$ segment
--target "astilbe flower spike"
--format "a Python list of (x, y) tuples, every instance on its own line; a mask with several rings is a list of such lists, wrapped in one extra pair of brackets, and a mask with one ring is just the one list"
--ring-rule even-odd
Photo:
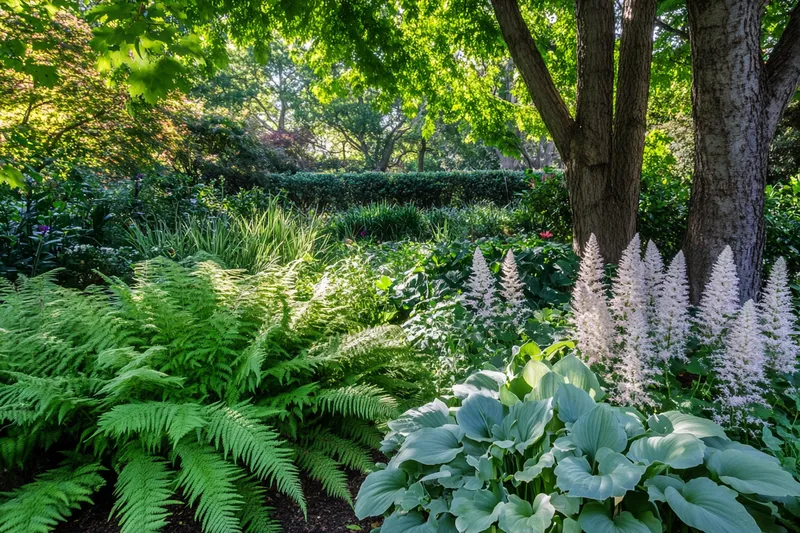
[(603, 280), (604, 276), (604, 268), (603, 261), (596, 238), (593, 233), (585, 245), (571, 304), (573, 312), (571, 318), (573, 332), (581, 355), (588, 364), (600, 363), (610, 365), (615, 334), (614, 325), (608, 308)]
[(502, 288), (501, 294), (506, 303), (507, 314), (513, 318), (513, 323), (518, 326), (527, 318), (529, 311), (524, 293), (524, 283), (521, 281), (513, 250), (509, 249), (505, 255), (501, 270), (502, 274), (501, 283)]
[(686, 343), (689, 337), (691, 326), (689, 309), (690, 301), (685, 259), (683, 252), (679, 251), (669, 266), (656, 296), (654, 329), (657, 355), (661, 362), (666, 363), (671, 359), (686, 360), (685, 351)]
[(765, 382), (764, 371), (765, 361), (763, 337), (761, 333), (755, 303), (749, 299), (734, 318), (724, 342), (724, 349), (717, 350), (712, 357), (716, 377), (718, 385), (717, 389), (718, 401), (725, 411), (716, 414), (717, 421), (722, 424), (737, 425), (744, 421), (758, 424), (760, 422), (747, 412), (755, 405), (767, 405), (764, 397)]
[(798, 347), (793, 337), (796, 334), (791, 292), (789, 287), (787, 267), (784, 258), (780, 256), (773, 266), (767, 283), (762, 295), (758, 308), (761, 320), (761, 327), (764, 338), (765, 350), (768, 355), (770, 368), (780, 373), (792, 373), (797, 370), (798, 360)]
[(658, 249), (651, 239), (647, 242), (644, 260), (645, 279), (647, 290), (647, 296), (648, 316), (651, 321), (655, 320), (656, 308), (656, 301), (664, 276), (664, 265), (662, 257)]
[(486, 319), (496, 316), (497, 312), (497, 300), (496, 295), (495, 280), (490, 271), (481, 250), (477, 245), (473, 257), (472, 272), (468, 281), (468, 290), (463, 296), (463, 300), (466, 306), (474, 312), (479, 317)]
[(722, 335), (729, 326), (739, 307), (739, 282), (731, 248), (726, 246), (713, 266), (710, 278), (704, 290), (700, 301), (697, 321), (700, 334), (707, 344), (717, 344), (722, 340)]

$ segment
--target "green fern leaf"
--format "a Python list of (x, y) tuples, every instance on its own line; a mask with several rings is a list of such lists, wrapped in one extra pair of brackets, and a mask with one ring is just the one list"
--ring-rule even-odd
[(320, 408), (322, 412), (336, 413), (345, 416), (354, 416), (362, 419), (380, 421), (387, 420), (397, 416), (397, 401), (379, 388), (371, 385), (361, 384), (326, 390), (320, 392), (317, 397)]
[(138, 433), (148, 440), (159, 438), (165, 432), (174, 446), (180, 439), (191, 431), (202, 427), (206, 422), (203, 416), (203, 409), (200, 405), (189, 403), (180, 404), (163, 402), (144, 402), (118, 405), (102, 415), (98, 422), (98, 432), (118, 438), (127, 436), (133, 433)]
[(243, 503), (239, 518), (245, 533), (280, 533), (281, 529), (280, 524), (269, 516), (273, 510), (264, 504), (265, 497), (267, 492), (263, 485), (251, 477), (247, 477), (237, 482), (238, 489), (243, 498)]
[(321, 483), (325, 492), (334, 497), (344, 500), (352, 505), (352, 497), (349, 490), (347, 476), (342, 469), (342, 464), (322, 453), (310, 450), (299, 449), (298, 452), (298, 463), (303, 470), (307, 471), (311, 478), (315, 479)]

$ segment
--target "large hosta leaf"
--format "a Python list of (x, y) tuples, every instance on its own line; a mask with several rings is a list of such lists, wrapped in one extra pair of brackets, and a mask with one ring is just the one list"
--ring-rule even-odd
[(534, 388), (530, 393), (525, 396), (525, 400), (541, 400), (553, 398), (561, 385), (565, 383), (565, 378), (559, 374), (554, 372), (549, 372), (542, 377), (538, 387)]
[(680, 489), (670, 486), (665, 487), (664, 494), (667, 502), (680, 520), (689, 526), (707, 533), (761, 533), (754, 519), (736, 499), (737, 493), (730, 489), (716, 484), (708, 478), (697, 478), (688, 482)]
[(593, 502), (585, 505), (579, 516), (579, 523), (583, 531), (587, 533), (652, 533), (647, 525), (636, 518), (629, 512), (625, 511), (612, 518), (609, 514), (607, 507), (599, 502)]
[(734, 448), (713, 452), (707, 460), (706, 465), (709, 470), (717, 475), (722, 482), (744, 494), (758, 494), (764, 496), (777, 498), (790, 496), (795, 497), (800, 497), (800, 483), (794, 480), (790, 473), (782, 469), (780, 465), (770, 461), (766, 461), (740, 450)]
[(381, 533), (436, 533), (437, 529), (430, 523), (425, 520), (421, 513), (417, 512), (412, 512), (405, 514), (401, 514), (396, 512), (385, 519), (381, 528)]
[(706, 445), (706, 459), (717, 450), (735, 449), (754, 457), (759, 460), (780, 464), (780, 460), (751, 446), (734, 441), (715, 437), (703, 438), (703, 440)]
[(438, 399), (432, 402), (415, 409), (411, 409), (402, 414), (399, 418), (388, 423), (390, 429), (404, 436), (406, 436), (422, 428), (433, 428), (438, 427), (455, 422), (449, 414), (448, 406)]
[(391, 461), (391, 466), (398, 466), (405, 461), (413, 460), (426, 465), (435, 465), (449, 463), (464, 449), (457, 437), (448, 429), (444, 427), (437, 428), (423, 428), (409, 435), (401, 447), (399, 452)]
[(530, 482), (541, 474), (544, 469), (552, 467), (555, 463), (555, 459), (552, 453), (547, 453), (543, 454), (537, 459), (527, 459), (524, 464), (522, 470), (516, 473), (514, 477), (517, 481)]
[(566, 423), (573, 423), (582, 415), (590, 411), (596, 406), (596, 402), (592, 398), (589, 393), (571, 384), (566, 383), (557, 390), (554, 397), (554, 401), (558, 408), (558, 418)]
[(355, 506), (355, 511), (358, 518), (362, 519), (371, 516), (383, 515), (406, 491), (406, 472), (396, 468), (387, 468), (387, 469), (374, 472), (367, 476), (358, 493)]
[(480, 394), (471, 394), (463, 403), (456, 415), (459, 426), (465, 431), (467, 436), (478, 441), (487, 441), (492, 439), (492, 426), (501, 424), (504, 417), (504, 406), (499, 400)]
[(664, 493), (667, 487), (672, 487), (680, 491), (684, 487), (685, 483), (680, 479), (670, 476), (662, 475), (658, 475), (645, 481), (645, 486), (648, 491), (649, 501), (654, 502), (666, 502), (666, 497)]
[(555, 509), (550, 503), (550, 497), (545, 494), (538, 494), (535, 498), (533, 504), (514, 495), (508, 496), (508, 502), (503, 505), (499, 520), (499, 528), (506, 533), (545, 533), (552, 523), (552, 519), (555, 514)]
[(544, 434), (545, 428), (553, 416), (552, 399), (543, 399), (545, 400), (519, 402), (512, 407), (502, 423), (499, 434), (503, 434), (502, 438), (514, 440), (515, 448), (522, 455), (526, 449), (538, 441)]
[(675, 411), (661, 413), (660, 417), (666, 417), (670, 422), (672, 426), (672, 432), (682, 434), (691, 434), (698, 438), (713, 437), (717, 437), (728, 440), (722, 427), (712, 421), (699, 417)]
[(567, 383), (571, 384), (589, 393), (594, 400), (598, 401), (603, 398), (604, 393), (595, 374), (578, 358), (571, 354), (563, 358), (553, 366), (553, 371), (563, 376)]
[(556, 486), (573, 497), (584, 497), (599, 500), (603, 500), (610, 497), (623, 497), (628, 490), (633, 490), (644, 472), (644, 467), (635, 465), (623, 455), (607, 449), (601, 449), (598, 453), (598, 475), (593, 475), (591, 466), (585, 457), (568, 457), (561, 460), (554, 470), (557, 477)]
[(479, 490), (475, 491), (464, 489), (460, 489), (454, 493), (451, 509), (451, 513), (456, 516), (456, 527), (460, 533), (480, 533), (486, 530), (497, 521), (504, 504), (498, 495), (488, 490)]
[(593, 458), (600, 448), (608, 448), (616, 452), (621, 452), (626, 448), (627, 440), (627, 435), (624, 429), (620, 424), (612, 407), (606, 404), (598, 404), (595, 408), (581, 416), (573, 425), (570, 436), (573, 442), (585, 453)]
[(503, 372), (484, 370), (470, 375), (463, 384), (458, 384), (453, 387), (454, 396), (463, 399), (475, 394), (485, 395), (498, 399), (500, 387), (506, 382), (506, 376)]
[(674, 433), (664, 436), (645, 437), (633, 442), (627, 455), (631, 460), (648, 465), (655, 463), (662, 463), (674, 468), (685, 469), (699, 465), (703, 462), (705, 445), (700, 439), (689, 434), (679, 434)]
[(529, 360), (523, 368), (521, 375), (531, 389), (535, 389), (540, 386), (543, 377), (552, 371), (551, 367), (546, 362), (534, 360)]

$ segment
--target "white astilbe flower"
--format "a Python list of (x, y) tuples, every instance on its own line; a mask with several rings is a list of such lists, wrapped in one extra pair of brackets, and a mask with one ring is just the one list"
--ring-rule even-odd
[(660, 361), (665, 363), (672, 359), (686, 360), (685, 349), (691, 327), (689, 308), (689, 287), (687, 278), (685, 258), (683, 252), (679, 251), (669, 266), (656, 297), (654, 330), (657, 356)]
[(603, 363), (610, 364), (615, 334), (615, 328), (608, 308), (603, 280), (604, 275), (603, 260), (595, 236), (592, 234), (584, 249), (584, 253), (581, 261), (578, 278), (573, 292), (571, 306), (573, 312), (571, 318), (573, 331), (580, 353), (587, 364)]
[(519, 274), (513, 251), (509, 249), (506, 254), (501, 269), (502, 274), (501, 283), (502, 288), (501, 294), (506, 303), (506, 308), (507, 312), (513, 319), (514, 324), (518, 326), (527, 318), (529, 311), (524, 293), (524, 284), (521, 280)]
[(780, 257), (773, 266), (765, 289), (758, 307), (762, 324), (765, 348), (770, 360), (770, 367), (779, 373), (792, 373), (796, 371), (798, 363), (798, 347), (793, 338), (795, 334), (795, 318), (793, 312), (792, 299), (789, 287), (787, 267), (784, 258)]
[(653, 322), (656, 312), (656, 301), (664, 276), (664, 264), (660, 253), (655, 244), (650, 239), (647, 243), (644, 260), (645, 278), (647, 289), (648, 318)]
[(639, 235), (637, 233), (622, 254), (612, 288), (613, 296), (611, 302), (611, 309), (616, 320), (624, 322), (629, 315), (635, 310), (642, 310), (646, 308), (648, 291), (645, 276), (645, 266), (641, 259), (641, 247)]
[(720, 341), (723, 333), (729, 326), (739, 307), (739, 283), (731, 248), (726, 246), (713, 266), (710, 279), (704, 290), (700, 301), (697, 321), (701, 335), (707, 344), (715, 344)]
[(760, 422), (747, 413), (754, 405), (767, 405), (764, 399), (765, 385), (764, 369), (765, 363), (764, 345), (755, 305), (752, 300), (748, 300), (735, 317), (726, 336), (723, 350), (717, 350), (712, 357), (717, 383), (718, 402), (724, 410), (716, 415), (718, 422), (730, 425), (737, 425), (744, 421), (751, 423)]
[(473, 257), (472, 272), (468, 281), (468, 290), (463, 296), (463, 300), (466, 306), (474, 312), (478, 317), (485, 318), (490, 318), (496, 316), (496, 310), (497, 306), (496, 295), (495, 280), (489, 269), (481, 250), (477, 245)]

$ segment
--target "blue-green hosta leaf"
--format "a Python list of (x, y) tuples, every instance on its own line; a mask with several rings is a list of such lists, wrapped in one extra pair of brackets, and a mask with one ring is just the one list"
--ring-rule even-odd
[(523, 466), (523, 470), (517, 472), (514, 476), (517, 481), (524, 482), (530, 482), (539, 476), (544, 469), (552, 467), (555, 463), (555, 459), (552, 453), (547, 453), (543, 454), (537, 459), (527, 459)]
[(783, 469), (780, 465), (770, 461), (764, 461), (742, 451), (733, 448), (712, 453), (706, 462), (707, 468), (719, 477), (720, 481), (744, 494), (756, 494), (768, 497), (800, 497), (800, 483), (794, 480), (791, 474)]
[(475, 394), (479, 394), (495, 398), (499, 398), (499, 389), (507, 380), (506, 376), (503, 372), (484, 370), (470, 375), (463, 384), (458, 384), (453, 387), (453, 392), (456, 397), (463, 399)]
[(558, 409), (558, 418), (565, 423), (571, 424), (575, 422), (579, 417), (593, 409), (596, 404), (588, 392), (571, 384), (566, 383), (555, 392), (554, 401)]
[(571, 437), (563, 436), (556, 439), (553, 444), (551, 452), (557, 461), (559, 461), (565, 457), (581, 456), (583, 453), (575, 444)]
[(712, 437), (702, 439), (706, 445), (706, 450), (705, 455), (707, 460), (713, 454), (715, 450), (723, 450), (734, 449), (747, 454), (756, 459), (774, 463), (779, 466), (780, 462), (778, 458), (763, 452), (749, 445), (730, 440)]
[(581, 533), (582, 529), (578, 521), (571, 518), (565, 518), (563, 524), (562, 533)]
[(660, 416), (666, 417), (672, 425), (672, 433), (686, 433), (691, 434), (698, 438), (713, 437), (718, 437), (726, 440), (728, 439), (722, 427), (715, 423), (707, 419), (675, 411), (669, 411), (661, 414)]
[(582, 499), (578, 497), (572, 497), (559, 492), (552, 492), (550, 495), (550, 504), (561, 514), (568, 516), (573, 516), (579, 514)]
[(407, 436), (399, 452), (390, 462), (390, 466), (398, 466), (407, 460), (413, 460), (426, 465), (435, 465), (449, 463), (464, 449), (457, 437), (448, 429), (444, 427), (437, 428), (423, 428)]
[(533, 401), (553, 398), (561, 384), (565, 383), (565, 378), (559, 374), (554, 372), (549, 372), (542, 377), (538, 387), (534, 388), (530, 393), (525, 396), (525, 401)]
[(598, 404), (595, 408), (581, 416), (573, 425), (570, 437), (577, 447), (593, 458), (600, 448), (608, 448), (615, 452), (622, 452), (626, 447), (628, 438), (624, 429), (620, 424), (613, 408), (606, 404)]
[(706, 533), (761, 533), (754, 519), (736, 499), (737, 493), (729, 488), (717, 485), (708, 478), (696, 478), (688, 482), (679, 490), (671, 486), (667, 486), (664, 491), (665, 498), (670, 507), (683, 523)]
[(553, 366), (553, 371), (563, 376), (567, 383), (571, 384), (588, 392), (595, 401), (600, 401), (605, 395), (595, 374), (579, 359), (571, 354), (564, 357)]
[(673, 433), (665, 436), (656, 436), (640, 438), (632, 443), (626, 456), (635, 462), (642, 463), (649, 466), (654, 463), (661, 463), (677, 469), (687, 469), (703, 463), (705, 445), (700, 439), (689, 434), (679, 434)]
[(628, 438), (633, 438), (641, 435), (646, 432), (642, 423), (643, 417), (639, 411), (631, 407), (616, 407), (615, 409), (617, 418), (625, 431)]
[(533, 504), (514, 495), (509, 495), (508, 502), (503, 505), (499, 520), (499, 528), (506, 533), (545, 533), (552, 523), (552, 519), (555, 514), (555, 509), (550, 503), (550, 496), (540, 493), (535, 498)]
[(471, 394), (463, 403), (457, 412), (456, 417), (459, 425), (466, 433), (469, 438), (480, 441), (488, 441), (493, 439), (492, 430), (493, 426), (501, 424), (504, 417), (504, 407), (500, 401), (494, 398), (479, 394)]
[(496, 476), (494, 467), (490, 458), (486, 456), (477, 457), (473, 456), (467, 456), (467, 463), (475, 468), (477, 478), (484, 482), (495, 479)]
[(385, 519), (381, 527), (381, 533), (436, 533), (436, 528), (431, 524), (425, 520), (421, 513), (417, 512), (411, 512), (404, 514), (395, 512)]
[(514, 405), (504, 420), (502, 425), (509, 427), (508, 435), (516, 442), (515, 449), (523, 455), (526, 449), (540, 440), (544, 434), (545, 428), (553, 416), (552, 399), (543, 399), (545, 400), (520, 402)]
[(644, 472), (644, 467), (635, 465), (623, 455), (605, 448), (598, 451), (598, 475), (593, 475), (591, 466), (585, 457), (568, 457), (559, 462), (554, 471), (557, 477), (556, 486), (573, 497), (584, 497), (599, 500), (603, 500), (610, 497), (623, 497), (628, 490), (633, 490)]
[(648, 491), (649, 502), (650, 501), (654, 503), (659, 502), (667, 502), (664, 492), (667, 487), (672, 487), (678, 490), (681, 490), (685, 484), (682, 480), (671, 476), (661, 475), (657, 475), (650, 479), (646, 480), (644, 484)]
[(538, 388), (543, 377), (552, 371), (550, 365), (543, 361), (529, 360), (523, 368), (521, 375), (526, 383), (527, 383), (532, 390)]
[(406, 490), (406, 472), (396, 468), (387, 468), (387, 469), (374, 472), (368, 475), (359, 490), (355, 505), (356, 516), (361, 519), (371, 516), (381, 516), (397, 501), (402, 497)]
[(583, 531), (589, 533), (652, 533), (647, 525), (635, 517), (629, 512), (625, 511), (612, 518), (609, 514), (607, 506), (597, 502), (592, 502), (585, 505), (579, 516), (579, 523)]
[(451, 513), (456, 516), (456, 527), (460, 533), (480, 533), (486, 530), (498, 520), (503, 504), (500, 497), (490, 490), (475, 490), (460, 489), (454, 493), (451, 508)]
[(671, 434), (674, 430), (672, 424), (669, 418), (665, 416), (657, 414), (653, 414), (647, 419), (648, 426), (653, 432), (662, 435)]
[(442, 426), (446, 424), (451, 424), (455, 421), (449, 414), (449, 410), (446, 404), (437, 398), (432, 402), (415, 409), (411, 409), (402, 414), (399, 418), (388, 423), (390, 429), (404, 436), (406, 436), (422, 428), (433, 428)]
[(424, 488), (420, 482), (418, 482), (411, 485), (397, 502), (397, 506), (404, 511), (411, 511), (424, 504), (427, 499), (427, 494)]

